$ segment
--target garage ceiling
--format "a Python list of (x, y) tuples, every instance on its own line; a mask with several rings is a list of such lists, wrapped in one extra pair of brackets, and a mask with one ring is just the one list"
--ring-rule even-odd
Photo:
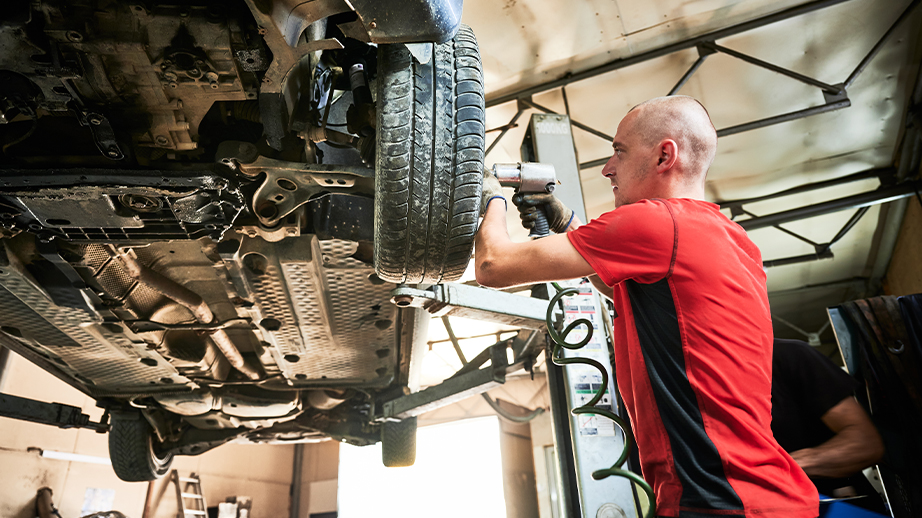
[[(760, 196), (811, 183), (837, 179), (860, 171), (896, 166), (913, 88), (917, 85), (922, 45), (920, 0), (834, 0), (811, 2), (764, 0), (502, 0), (466, 0), (462, 20), (473, 28), (480, 43), (487, 89), (487, 130), (507, 125), (519, 109), (516, 96), (560, 113), (567, 112), (561, 78), (592, 76), (564, 86), (571, 119), (611, 136), (629, 108), (647, 99), (667, 94), (699, 57), (695, 46), (619, 69), (621, 63), (686, 40), (793, 9), (813, 6), (814, 11), (716, 40), (719, 45), (833, 85), (844, 82), (899, 17), (909, 12), (846, 92), (852, 106), (721, 138), (707, 184), (708, 200), (716, 202)], [(779, 319), (813, 333), (826, 322), (825, 307), (876, 292), (887, 265), (906, 200), (871, 207), (843, 238), (830, 247), (835, 258), (768, 268), (768, 286), (778, 336), (802, 337)], [(711, 54), (677, 93), (697, 97), (708, 109), (717, 128), (721, 129), (826, 103), (821, 89), (722, 53)], [(881, 181), (871, 178), (744, 206), (752, 214), (763, 215), (874, 190)], [(812, 244), (770, 226), (749, 232), (766, 260), (816, 253)], [(828, 243), (857, 210), (852, 209), (784, 224), (784, 228), (817, 243)], [(580, 170), (587, 215), (594, 217), (615, 207), (600, 165)], [(530, 107), (487, 156), (487, 164), (520, 160), (519, 150), (530, 113), (541, 113)], [(610, 141), (574, 127), (574, 140), (581, 163), (610, 157)], [(822, 335), (824, 343), (834, 341), (828, 328)], [(488, 147), (501, 132), (488, 132)], [(611, 71), (595, 75), (600, 67)]]

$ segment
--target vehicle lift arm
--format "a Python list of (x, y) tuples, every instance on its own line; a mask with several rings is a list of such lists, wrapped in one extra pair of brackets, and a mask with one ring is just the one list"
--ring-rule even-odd
[[(505, 382), (506, 375), (522, 369), (530, 370), (535, 358), (543, 348), (544, 341), (538, 339), (546, 327), (545, 321), (546, 301), (462, 284), (448, 283), (422, 289), (400, 286), (392, 292), (394, 303), (400, 307), (422, 307), (435, 316), (458, 316), (525, 328), (516, 337), (499, 342), (485, 349), (453, 375), (441, 383), (418, 392), (376, 402), (376, 417), (381, 420), (402, 419), (417, 416), (472, 396), (483, 393)], [(513, 359), (510, 363), (506, 354), (509, 347), (513, 353)], [(482, 367), (489, 360), (490, 366)]]
[(6, 417), (65, 428), (88, 428), (103, 434), (109, 430), (108, 417), (108, 411), (104, 414), (100, 422), (92, 422), (87, 414), (82, 413), (82, 408), (59, 403), (49, 403), (12, 395), (0, 393), (0, 417)]

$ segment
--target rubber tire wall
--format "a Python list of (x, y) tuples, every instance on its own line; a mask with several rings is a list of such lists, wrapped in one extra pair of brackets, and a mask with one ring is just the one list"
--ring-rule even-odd
[(484, 91), (480, 57), (475, 37), (470, 28), (463, 24), (454, 39), (434, 46), (433, 56), (427, 64), (418, 64), (403, 44), (379, 45), (377, 93), (376, 164), (374, 258), (377, 276), (387, 281), (398, 283), (434, 283), (456, 280), (464, 273), (470, 259), (480, 211), (484, 157)]
[(129, 482), (151, 481), (161, 477), (167, 473), (173, 458), (172, 454), (163, 455), (155, 453), (153, 431), (150, 425), (139, 412), (125, 412), (123, 413), (113, 413), (108, 439), (109, 453), (113, 469), (121, 480)]
[(398, 422), (389, 421), (384, 423), (381, 430), (382, 462), (387, 467), (404, 467), (411, 466), (415, 463), (416, 453), (417, 417), (410, 417)]

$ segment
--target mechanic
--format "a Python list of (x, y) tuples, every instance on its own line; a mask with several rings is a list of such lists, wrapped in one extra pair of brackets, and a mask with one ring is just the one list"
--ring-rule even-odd
[(616, 378), (636, 436), (642, 472), (655, 491), (658, 516), (793, 518), (818, 516), (818, 492), (799, 466), (774, 440), (771, 429), (771, 367), (772, 327), (760, 252), (741, 227), (721, 214), (718, 206), (704, 201), (705, 175), (716, 153), (717, 134), (704, 107), (692, 97), (675, 96), (650, 100), (633, 108), (619, 124), (613, 143), (614, 154), (601, 172), (611, 182), (616, 208), (585, 225), (555, 197), (529, 195), (518, 201), (527, 214), (529, 205), (544, 204), (553, 235), (529, 242), (512, 243), (508, 236), (501, 188), (493, 175), (485, 171), (483, 200), (484, 217), (475, 242), (475, 270), (478, 282), (485, 286), (498, 287), (588, 277), (613, 300), (617, 315), (614, 324)]
[(775, 339), (773, 351), (772, 408), (772, 430), (777, 441), (792, 457), (812, 480), (821, 494), (832, 497), (866, 496), (847, 502), (882, 514), (888, 514), (881, 498), (861, 472), (865, 468), (874, 465), (883, 457), (884, 447), (881, 437), (867, 414), (852, 395), (860, 384), (826, 357), (805, 342), (798, 340)]

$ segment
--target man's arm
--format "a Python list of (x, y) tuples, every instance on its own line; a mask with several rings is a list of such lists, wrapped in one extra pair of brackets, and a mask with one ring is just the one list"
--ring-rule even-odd
[(610, 300), (613, 300), (613, 288), (605, 284), (600, 278), (597, 274), (591, 276), (588, 278), (591, 283), (595, 288), (598, 291), (605, 297)]
[(821, 419), (836, 435), (821, 445), (792, 452), (791, 456), (805, 472), (808, 476), (836, 478), (850, 476), (878, 462), (883, 456), (884, 448), (881, 438), (869, 417), (853, 397), (848, 396), (825, 413)]
[[(595, 274), (591, 267), (572, 245), (564, 234), (558, 234), (522, 243), (513, 243), (508, 236), (505, 215), (505, 204), (493, 199), (487, 206), (484, 218), (475, 240), (475, 271), (477, 282), (484, 286), (498, 288), (542, 282), (573, 279)], [(567, 229), (572, 230), (581, 225), (579, 219), (574, 217)]]

